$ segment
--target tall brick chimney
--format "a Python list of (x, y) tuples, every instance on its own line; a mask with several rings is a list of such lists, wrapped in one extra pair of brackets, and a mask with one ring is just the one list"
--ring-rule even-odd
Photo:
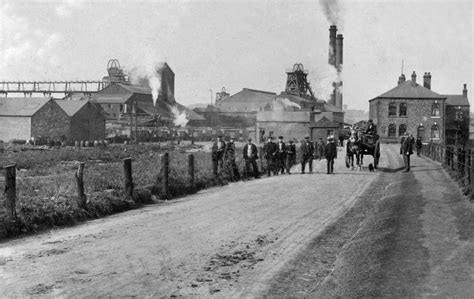
[(330, 34), (329, 37), (329, 56), (328, 63), (331, 65), (336, 66), (336, 39), (337, 33), (336, 35), (337, 30), (337, 26), (335, 25), (331, 25), (329, 29)]
[(467, 84), (464, 84), (463, 92), (463, 96), (466, 98), (467, 98), (468, 92), (467, 88)]
[(343, 35), (341, 34), (337, 34), (336, 41), (336, 46), (335, 50), (336, 50), (335, 54), (336, 56), (335, 65), (338, 70), (340, 70), (341, 66), (343, 63)]
[(416, 83), (416, 77), (417, 77), (415, 72), (414, 70), (411, 76), (413, 84), (414, 83)]
[(431, 76), (430, 72), (425, 72), (423, 78), (423, 86), (428, 89), (431, 89)]

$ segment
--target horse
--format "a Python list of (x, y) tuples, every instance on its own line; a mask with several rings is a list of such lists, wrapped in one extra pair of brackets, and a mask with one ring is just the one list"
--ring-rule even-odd
[(350, 166), (353, 171), (354, 167), (354, 155), (356, 158), (356, 164), (360, 171), (362, 167), (361, 158), (362, 153), (361, 150), (361, 140), (358, 136), (357, 132), (353, 131), (352, 133), (351, 131), (351, 136), (348, 140), (346, 148), (346, 166), (348, 169)]

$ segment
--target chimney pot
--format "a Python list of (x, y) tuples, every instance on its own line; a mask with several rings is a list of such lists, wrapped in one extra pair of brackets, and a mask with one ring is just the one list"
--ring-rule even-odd
[(467, 94), (468, 92), (467, 88), (467, 84), (464, 84), (463, 92), (463, 96), (466, 98), (467, 98)]
[(428, 89), (431, 89), (431, 76), (430, 72), (425, 72), (425, 75), (423, 77), (423, 86)]
[(416, 74), (414, 70), (411, 76), (412, 78), (412, 82), (415, 83), (416, 83)]

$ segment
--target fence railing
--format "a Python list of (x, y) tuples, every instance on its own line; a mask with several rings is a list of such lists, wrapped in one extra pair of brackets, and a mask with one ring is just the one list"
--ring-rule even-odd
[(422, 147), (422, 154), (432, 159), (441, 163), (446, 168), (455, 173), (456, 179), (459, 179), (463, 186), (469, 186), (472, 190), (474, 183), (473, 177), (474, 173), (474, 150), (461, 148), (456, 146), (448, 146), (440, 144), (431, 143)]

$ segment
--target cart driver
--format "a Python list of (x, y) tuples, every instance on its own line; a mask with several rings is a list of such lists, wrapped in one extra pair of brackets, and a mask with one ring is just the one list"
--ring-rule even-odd
[(370, 136), (375, 136), (377, 132), (376, 127), (377, 126), (373, 123), (372, 119), (369, 119), (368, 122), (368, 126), (365, 132), (365, 134), (372, 135)]

